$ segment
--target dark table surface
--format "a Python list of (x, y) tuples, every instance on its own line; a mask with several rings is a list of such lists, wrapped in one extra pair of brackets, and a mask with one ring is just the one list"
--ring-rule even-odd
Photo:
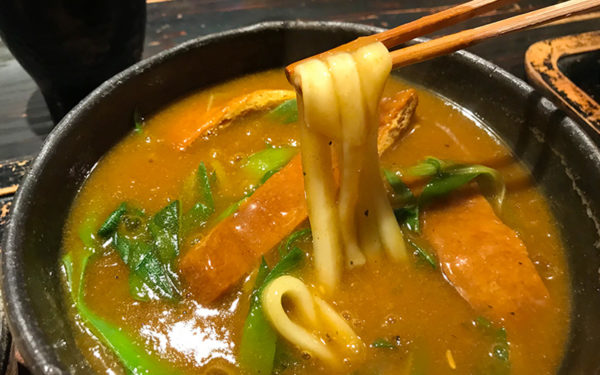
[[(271, 20), (330, 20), (354, 22), (390, 28), (457, 4), (458, 0), (300, 0), (148, 0), (144, 57), (150, 56), (187, 40), (215, 32)], [(0, 40), (0, 236), (7, 219), (13, 191), (26, 171), (29, 161), (39, 150), (46, 136), (53, 127), (42, 97), (34, 82), (14, 59), (4, 44)], [(535, 41), (600, 29), (600, 11), (499, 38), (470, 48), (471, 52), (495, 63), (521, 79), (525, 79), (523, 59), (526, 49)], [(524, 0), (516, 4), (476, 17), (457, 26), (446, 29), (444, 33), (472, 27), (556, 3), (556, 0)]]

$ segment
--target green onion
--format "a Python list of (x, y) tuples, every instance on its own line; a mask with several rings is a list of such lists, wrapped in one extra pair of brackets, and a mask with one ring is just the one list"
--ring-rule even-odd
[(436, 258), (434, 254), (428, 248), (423, 239), (417, 238), (405, 232), (405, 237), (407, 242), (415, 249), (415, 254), (429, 264), (433, 269), (437, 269), (438, 263)]
[(249, 195), (248, 195), (246, 196), (245, 196), (241, 199), (231, 204), (222, 211), (216, 219), (216, 222), (219, 222), (236, 212), (241, 205), (242, 204), (248, 199)]
[(410, 190), (395, 173), (384, 169), (384, 174), (394, 192), (391, 203), (398, 207), (394, 211), (397, 221), (412, 231), (419, 233), (420, 229), (419, 215), (423, 208), (472, 181), (476, 181), (482, 192), (498, 212), (505, 196), (505, 186), (499, 172), (491, 168), (481, 165), (456, 164), (430, 157), (422, 162), (407, 169), (406, 174), (423, 177), (431, 177), (430, 181), (426, 185), (418, 198), (415, 198)]
[(282, 147), (276, 148), (268, 147), (249, 156), (241, 169), (246, 175), (252, 179), (259, 181), (267, 174), (271, 174), (280, 169), (287, 164), (298, 151), (296, 148), (290, 147)]
[(381, 349), (395, 349), (398, 347), (397, 346), (386, 339), (382, 338), (378, 338), (371, 343), (371, 347)]
[(143, 126), (142, 128), (144, 121), (143, 117), (140, 113), (137, 107), (134, 109), (133, 118), (134, 124), (136, 133), (141, 133), (143, 130)]
[[(173, 374), (174, 370), (170, 366), (163, 363), (155, 358), (140, 344), (132, 337), (121, 328), (108, 322), (97, 315), (87, 307), (83, 300), (83, 281), (87, 264), (91, 253), (87, 253), (79, 260), (79, 264), (75, 265), (72, 258), (71, 254), (64, 255), (62, 261), (66, 277), (67, 284), (78, 314), (91, 330), (93, 334), (115, 353), (129, 374)], [(75, 268), (79, 268), (79, 273), (75, 273)]]
[(211, 185), (211, 180), (213, 184), (216, 180), (216, 174), (214, 171), (209, 174), (203, 161), (196, 171), (193, 181), (188, 179), (184, 185), (184, 192), (185, 202), (192, 201), (197, 201), (186, 213), (182, 215), (181, 222), (181, 231), (183, 237), (193, 228), (204, 226), (207, 222), (209, 218), (215, 211), (214, 200)]
[(510, 350), (506, 331), (504, 327), (497, 327), (487, 319), (480, 316), (473, 321), (473, 326), (480, 330), (485, 338), (490, 342), (489, 350), (479, 367), (480, 372), (492, 375), (510, 375), (511, 365), (509, 354)]
[(424, 161), (408, 169), (408, 174), (424, 177), (433, 177), (431, 181), (426, 185), (419, 198), (419, 205), (423, 207), (431, 203), (436, 199), (442, 197), (463, 186), (472, 180), (476, 180), (483, 193), (497, 210), (501, 208), (505, 193), (505, 186), (501, 176), (497, 170), (482, 165), (458, 164), (430, 157)]
[(297, 231), (288, 236), (288, 237), (285, 241), (280, 244), (279, 251), (280, 257), (283, 257), (290, 252), (293, 248), (294, 243), (298, 241), (306, 241), (312, 239), (312, 233), (310, 228), (306, 228)]
[[(197, 180), (199, 185), (199, 189), (201, 201), (208, 209), (214, 211), (214, 201), (210, 182), (211, 178), (208, 173), (204, 162), (201, 162), (198, 168), (197, 173)], [(217, 174), (212, 174), (215, 176)]]
[(304, 258), (304, 254), (299, 248), (295, 247), (276, 264), (270, 272), (263, 257), (256, 279), (255, 286), (251, 298), (249, 312), (244, 325), (239, 357), (240, 367), (245, 370), (248, 374), (271, 374), (272, 372), (277, 344), (277, 337), (276, 333), (266, 318), (261, 306), (260, 297), (264, 289), (268, 283), (276, 278), (286, 274), (298, 267)]
[(125, 202), (122, 202), (116, 210), (112, 212), (98, 230), (97, 233), (100, 237), (106, 238), (110, 237), (116, 230), (119, 223), (122, 215), (127, 211), (127, 206)]
[(272, 110), (267, 114), (267, 117), (284, 124), (292, 123), (298, 121), (298, 117), (297, 102), (295, 98), (285, 101)]
[(403, 206), (412, 204), (416, 204), (416, 199), (411, 190), (407, 186), (396, 174), (389, 170), (383, 169), (384, 176), (392, 188), (394, 192), (394, 198), (392, 204), (399, 206)]
[(395, 216), (399, 224), (404, 225), (410, 230), (416, 232), (420, 232), (419, 209), (416, 198), (412, 192), (396, 174), (384, 168), (383, 172), (386, 179), (394, 191), (394, 195), (392, 200), (392, 204), (397, 207), (394, 211)]

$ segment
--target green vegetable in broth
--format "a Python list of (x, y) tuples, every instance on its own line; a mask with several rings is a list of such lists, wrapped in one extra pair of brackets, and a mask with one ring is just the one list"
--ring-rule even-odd
[(510, 349), (505, 328), (496, 326), (486, 318), (479, 316), (472, 322), (473, 326), (480, 330), (486, 340), (488, 341), (489, 345), (488, 353), (479, 366), (479, 372), (482, 374), (497, 375), (506, 375), (510, 374), (511, 368), (510, 358), (509, 355)]
[(116, 230), (119, 223), (122, 215), (127, 211), (127, 207), (125, 202), (122, 202), (116, 210), (111, 213), (102, 225), (97, 232), (99, 236), (106, 238), (110, 237)]
[(500, 209), (505, 193), (505, 186), (499, 173), (494, 169), (481, 165), (458, 164), (430, 157), (418, 164), (407, 169), (405, 173), (410, 175), (431, 178), (417, 199), (410, 190), (396, 174), (388, 170), (384, 170), (384, 175), (393, 190), (392, 203), (395, 207), (394, 211), (397, 221), (413, 232), (420, 233), (420, 225), (419, 216), (422, 209), (437, 200), (464, 186), (471, 181), (475, 180), (484, 194), (492, 204), (496, 210)]
[(386, 179), (392, 188), (394, 193), (392, 200), (393, 207), (398, 207), (393, 210), (397, 220), (397, 221), (405, 226), (410, 230), (416, 232), (420, 232), (419, 211), (418, 201), (412, 192), (396, 174), (384, 168), (383, 172)]
[(288, 236), (286, 240), (279, 245), (279, 251), (280, 257), (282, 257), (289, 253), (293, 248), (295, 248), (294, 244), (298, 241), (309, 241), (312, 237), (312, 233), (310, 228), (306, 228), (297, 231)]
[(263, 257), (256, 279), (255, 286), (251, 298), (251, 302), (249, 312), (244, 325), (242, 339), (240, 346), (240, 352), (238, 358), (241, 368), (251, 374), (271, 374), (276, 350), (277, 335), (264, 315), (260, 302), (259, 295), (265, 279), (270, 271)]
[[(175, 258), (179, 253), (179, 218), (180, 204), (178, 200), (167, 205), (152, 217), (148, 218), (143, 211), (128, 207), (124, 202), (110, 215), (98, 232), (105, 235), (111, 233), (112, 245), (130, 271), (130, 290), (133, 297), (140, 300), (145, 301), (151, 298), (162, 298), (172, 300), (179, 298), (178, 276), (172, 269)], [(147, 288), (142, 287), (141, 283), (145, 284)]]
[(179, 218), (180, 206), (179, 201), (174, 201), (158, 212), (148, 224), (148, 228), (153, 238), (158, 257), (162, 264), (167, 264), (172, 262), (179, 253)]
[(482, 192), (492, 204), (497, 211), (501, 208), (505, 193), (505, 186), (501, 176), (497, 170), (482, 165), (468, 164), (459, 164), (430, 157), (424, 161), (408, 169), (407, 173), (411, 175), (423, 177), (433, 177), (426, 186), (419, 197), (419, 205), (423, 207), (431, 203), (436, 199), (445, 196), (451, 192), (463, 186), (472, 180), (476, 180)]
[(292, 123), (298, 121), (298, 115), (297, 102), (295, 98), (285, 101), (269, 112), (267, 115), (270, 119), (286, 124)]
[(386, 339), (382, 338), (378, 338), (371, 343), (371, 347), (381, 349), (396, 349), (397, 347), (395, 344)]
[(191, 186), (184, 186), (183, 197), (195, 201), (194, 205), (181, 217), (181, 231), (182, 235), (187, 234), (192, 228), (204, 226), (215, 210), (213, 194), (211, 184), (216, 181), (216, 172), (209, 174), (205, 164), (201, 162), (191, 181)]
[(137, 108), (136, 107), (133, 114), (133, 118), (135, 129), (133, 130), (137, 133), (141, 133), (143, 130), (144, 119)]
[[(271, 374), (273, 368), (275, 353), (277, 345), (277, 335), (266, 318), (262, 309), (260, 299), (260, 295), (268, 283), (278, 277), (286, 274), (292, 271), (299, 266), (304, 257), (304, 253), (298, 248), (294, 247), (291, 251), (286, 254), (270, 271), (263, 257), (256, 279), (255, 286), (251, 298), (249, 313), (246, 319), (243, 330), (239, 357), (240, 365), (248, 374)], [(299, 238), (295, 231), (288, 239), (291, 237)]]
[(429, 264), (433, 269), (437, 269), (438, 262), (435, 256), (425, 243), (425, 240), (421, 238), (418, 238), (408, 233), (405, 233), (405, 237), (407, 242), (415, 249), (415, 254)]
[(258, 179), (257, 184), (249, 186), (245, 196), (226, 207), (216, 218), (217, 223), (236, 212), (241, 205), (264, 183), (273, 175), (286, 165), (297, 152), (296, 148), (288, 147), (284, 147), (278, 148), (270, 147), (249, 156), (243, 166), (242, 171), (246, 173), (251, 179)]
[[(207, 169), (204, 163), (205, 162), (201, 162), (198, 168), (197, 173), (197, 181), (199, 186), (200, 200), (198, 203), (204, 204), (210, 211), (214, 212), (214, 201), (211, 186), (211, 178), (208, 173)], [(212, 174), (215, 176), (217, 174)]]
[[(73, 261), (72, 256), (68, 254), (64, 256), (62, 261), (68, 287), (77, 311), (82, 320), (86, 323), (95, 336), (99, 339), (113, 351), (130, 374), (169, 374), (178, 373), (171, 368), (154, 358), (148, 351), (133, 338), (119, 327), (108, 322), (100, 317), (87, 307), (83, 299), (83, 281), (85, 274), (85, 270), (91, 253), (87, 253), (76, 265)], [(76, 268), (79, 268), (79, 273), (76, 273)]]
[(284, 146), (285, 147), (268, 147), (249, 156), (242, 167), (242, 171), (251, 178), (260, 181), (267, 174), (271, 174), (271, 175), (286, 165), (298, 151), (296, 148)]

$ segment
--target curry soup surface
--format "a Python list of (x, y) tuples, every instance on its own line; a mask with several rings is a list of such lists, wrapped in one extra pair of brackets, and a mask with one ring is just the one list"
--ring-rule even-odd
[[(248, 181), (238, 170), (246, 157), (270, 145), (298, 147), (299, 123), (281, 124), (260, 113), (248, 115), (214, 134), (205, 135), (183, 152), (167, 141), (176, 137), (178, 127), (199, 121), (199, 114), (224, 104), (228, 99), (259, 89), (291, 89), (281, 69), (251, 75), (198, 92), (166, 107), (145, 121), (141, 132), (133, 132), (111, 150), (96, 166), (74, 202), (64, 233), (64, 253), (80, 257), (84, 246), (78, 234), (82, 223), (91, 221), (98, 227), (121, 202), (143, 209), (152, 215), (173, 200), (181, 199), (184, 213), (192, 205), (181, 197), (184, 183), (203, 161), (216, 175), (214, 192), (216, 216), (247, 193)], [(504, 322), (510, 345), (511, 374), (551, 374), (557, 372), (568, 332), (570, 304), (567, 267), (557, 227), (544, 199), (525, 170), (498, 139), (455, 106), (418, 87), (419, 103), (409, 132), (382, 156), (382, 165), (392, 170), (410, 166), (429, 156), (460, 162), (483, 164), (499, 170), (505, 179), (507, 191), (501, 219), (518, 233), (550, 294), (550, 300), (533, 319), (512, 319)], [(414, 255), (404, 264), (392, 263), (382, 255), (369, 260), (365, 266), (345, 271), (340, 290), (327, 300), (351, 325), (366, 345), (366, 361), (349, 365), (346, 372), (360, 374), (387, 374), (408, 373), (419, 360), (427, 374), (476, 373), (487, 359), (491, 343), (472, 322), (479, 316), (445, 279), (441, 272)], [(128, 281), (129, 271), (113, 247), (107, 246), (90, 258), (84, 284), (84, 299), (90, 310), (138, 338), (151, 354), (169, 363), (174, 372), (201, 374), (208, 368), (225, 368), (237, 374), (237, 355), (255, 271), (213, 304), (204, 306), (196, 302), (183, 281), (183, 297), (177, 302), (153, 301), (140, 303), (131, 297)], [(74, 336), (83, 354), (97, 373), (125, 373), (117, 357), (94, 337), (72, 307)], [(332, 373), (317, 360), (283, 343), (275, 368), (275, 372), (295, 374)], [(206, 227), (192, 230), (184, 239), (181, 248), (183, 253), (200, 240), (214, 223), (212, 218)], [(293, 274), (314, 287), (310, 258)], [(383, 96), (388, 96), (409, 86), (396, 79), (390, 79)], [(278, 259), (275, 250), (266, 257), (271, 267)], [(371, 344), (378, 340), (393, 343), (392, 349)], [(71, 294), (65, 291), (66, 304), (74, 306)], [(310, 257), (310, 244), (303, 244), (303, 248)]]

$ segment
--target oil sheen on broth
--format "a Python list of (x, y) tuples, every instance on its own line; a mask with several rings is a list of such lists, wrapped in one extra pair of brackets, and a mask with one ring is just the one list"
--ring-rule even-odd
[[(497, 334), (503, 326), (509, 342), (510, 374), (553, 374), (559, 366), (569, 326), (568, 272), (557, 228), (543, 197), (533, 184), (531, 177), (494, 135), (451, 103), (421, 88), (416, 88), (420, 100), (409, 131), (382, 156), (382, 165), (388, 170), (399, 170), (416, 164), (430, 156), (462, 163), (482, 164), (497, 169), (503, 176), (507, 190), (501, 216), (502, 221), (518, 233), (550, 295), (546, 304), (536, 310), (534, 318), (514, 316), (499, 322), (482, 318), (444, 277), (439, 266), (435, 269), (418, 255), (411, 254), (407, 263), (394, 263), (377, 254), (364, 265), (345, 272), (339, 288), (326, 300), (348, 323), (364, 343), (364, 359), (345, 368), (344, 372), (360, 374), (475, 373), (485, 368), (498, 343)], [(231, 98), (261, 89), (291, 89), (281, 70), (251, 75), (199, 92), (170, 105), (146, 120), (140, 131), (132, 132), (100, 161), (84, 185), (73, 206), (64, 232), (64, 253), (76, 258), (86, 251), (80, 236), (82, 223), (91, 223), (96, 228), (123, 202), (153, 215), (175, 199), (182, 199), (182, 213), (192, 206), (182, 196), (186, 179), (204, 162), (216, 177), (213, 181), (214, 213), (203, 227), (189, 229), (182, 240), (180, 257), (203, 239), (223, 211), (249, 193), (249, 179), (240, 169), (249, 156), (268, 147), (299, 147), (299, 127), (297, 122), (284, 123), (264, 112), (249, 113), (223, 129), (204, 135), (183, 151), (174, 148), (170, 140), (179, 128), (189, 128), (198, 122), (199, 114), (223, 105)], [(211, 304), (200, 304), (182, 281), (181, 296), (175, 303), (154, 298), (145, 302), (133, 299), (130, 291), (129, 270), (114, 248), (98, 246), (88, 263), (82, 291), (87, 308), (137, 339), (152, 356), (165, 362), (174, 373), (202, 374), (208, 369), (223, 369), (224, 373), (238, 373), (238, 353), (256, 274), (256, 269)], [(95, 337), (76, 313), (71, 293), (65, 292), (66, 304), (72, 307), (74, 337), (89, 363), (98, 373), (125, 373), (116, 355)], [(274, 372), (296, 374), (331, 373), (331, 369), (316, 358), (298, 351), (279, 338)], [(316, 277), (312, 268), (310, 240), (297, 243), (307, 257), (301, 268), (292, 273), (310, 286)], [(407, 83), (391, 78), (385, 87), (384, 98), (408, 87)], [(266, 261), (271, 267), (280, 259), (276, 249), (266, 254)]]

